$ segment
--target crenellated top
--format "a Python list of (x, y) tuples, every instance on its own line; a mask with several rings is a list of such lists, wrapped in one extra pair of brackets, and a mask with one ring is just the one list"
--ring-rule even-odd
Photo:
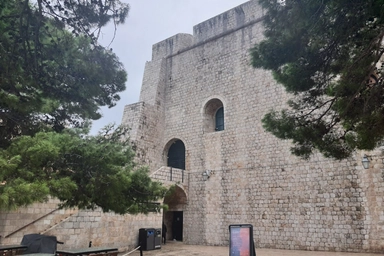
[(227, 11), (210, 19), (198, 24), (193, 27), (193, 36), (189, 34), (177, 34), (174, 36), (153, 45), (152, 50), (152, 60), (156, 60), (176, 54), (177, 54), (211, 40), (245, 27), (261, 20), (264, 15), (263, 9), (258, 5), (257, 0), (251, 0), (243, 4)]

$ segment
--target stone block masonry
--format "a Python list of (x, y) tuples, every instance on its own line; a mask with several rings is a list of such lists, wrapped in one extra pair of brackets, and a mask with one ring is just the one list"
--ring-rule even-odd
[(92, 246), (106, 246), (117, 247), (121, 252), (136, 248), (139, 242), (138, 237), (140, 228), (161, 228), (162, 220), (162, 213), (154, 213), (133, 215), (127, 214), (123, 215), (119, 215), (112, 213), (103, 213), (100, 209), (93, 211), (80, 211), (76, 209), (59, 210), (55, 211), (58, 204), (58, 200), (52, 200), (43, 204), (35, 204), (29, 207), (21, 208), (16, 211), (0, 212), (0, 244), (20, 244), (24, 234), (39, 233), (49, 235), (56, 236), (58, 240), (65, 244), (58, 244), (58, 249), (84, 248), (88, 247), (90, 241), (92, 241)]
[[(356, 157), (343, 161), (333, 161), (316, 154), (307, 162), (290, 155), (290, 142), (279, 140), (263, 130), (261, 119), (272, 108), (278, 110), (284, 107), (289, 97), (281, 86), (276, 83), (268, 71), (251, 68), (249, 49), (263, 38), (262, 18), (265, 12), (255, 0), (246, 3), (195, 26), (193, 35), (179, 34), (154, 45), (152, 59), (147, 63), (139, 102), (146, 107), (139, 112), (134, 111), (135, 104), (126, 106), (123, 123), (133, 128), (130, 136), (141, 153), (139, 157), (154, 172), (167, 165), (168, 152), (173, 142), (180, 140), (185, 146), (185, 171), (188, 175), (187, 201), (183, 208), (183, 240), (188, 244), (228, 245), (228, 224), (249, 223), (254, 226), (254, 235), (257, 247), (266, 248), (359, 252), (363, 251), (382, 252), (384, 248), (383, 163), (378, 163), (368, 171), (361, 167), (361, 152), (356, 152)], [(224, 131), (214, 130), (215, 112), (220, 105), (224, 107)], [(211, 175), (208, 180), (203, 180), (202, 173), (210, 169)], [(139, 126), (131, 117), (144, 120), (146, 125)]]
[[(164, 202), (169, 205), (169, 212), (135, 216), (127, 215), (122, 216), (99, 211), (55, 211), (55, 216), (43, 218), (11, 236), (7, 235), (56, 208), (56, 201), (21, 209), (15, 212), (0, 212), (0, 244), (19, 243), (24, 233), (41, 232), (56, 236), (65, 243), (62, 248), (87, 247), (90, 240), (96, 246), (117, 246), (123, 251), (136, 247), (138, 243), (138, 229), (143, 228), (160, 228), (163, 219), (167, 226), (169, 239), (176, 235), (186, 243), (206, 245), (228, 245), (229, 239), (228, 228), (230, 224), (248, 223), (254, 225), (254, 239), (258, 248), (362, 252), (384, 252), (384, 190), (382, 153), (380, 149), (366, 153), (373, 156), (371, 169), (362, 169), (361, 156), (366, 152), (357, 152), (353, 158), (342, 161), (333, 161), (316, 154), (307, 162), (290, 155), (291, 141), (281, 141), (263, 130), (261, 119), (271, 109), (283, 109), (289, 97), (281, 86), (276, 83), (268, 71), (251, 68), (249, 50), (253, 45), (263, 39), (262, 19), (265, 12), (258, 4), (258, 0), (253, 0), (194, 26), (193, 35), (179, 34), (153, 45), (152, 59), (146, 63), (140, 98), (140, 102), (125, 107), (122, 123), (131, 128), (130, 138), (135, 149), (138, 163), (147, 165), (155, 178), (167, 185), (177, 184), (174, 195), (165, 197)], [(184, 172), (170, 163), (170, 153), (176, 144), (185, 148), (185, 154), (180, 158), (185, 166)], [(216, 113), (222, 106), (224, 110), (224, 129), (216, 129)], [(174, 230), (176, 220), (182, 220), (182, 229)], [(208, 170), (211, 177), (203, 176)]]

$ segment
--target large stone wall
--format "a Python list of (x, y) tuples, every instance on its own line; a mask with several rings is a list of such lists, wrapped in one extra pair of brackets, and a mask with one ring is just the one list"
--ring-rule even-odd
[(87, 248), (91, 240), (93, 246), (106, 246), (117, 247), (122, 252), (136, 248), (138, 246), (139, 228), (161, 228), (162, 222), (162, 213), (155, 213), (132, 215), (128, 214), (124, 215), (119, 215), (112, 213), (104, 213), (100, 210), (90, 211), (80, 211), (76, 209), (57, 210), (58, 200), (50, 200), (49, 202), (41, 204), (35, 204), (31, 206), (13, 211), (0, 212), (0, 244), (20, 244), (24, 234), (39, 233), (49, 235), (56, 236), (58, 241), (64, 242), (64, 244), (58, 244), (58, 249), (79, 248)]
[[(358, 251), (382, 252), (384, 248), (384, 206), (383, 155), (381, 151), (370, 152), (372, 165), (370, 169), (363, 169), (360, 162), (363, 152), (357, 152), (353, 158), (343, 161), (331, 161), (316, 154), (308, 161), (303, 161), (289, 154), (290, 142), (279, 140), (263, 130), (260, 119), (272, 108), (279, 109), (285, 106), (288, 96), (267, 71), (251, 68), (250, 63), (249, 49), (263, 38), (262, 18), (265, 11), (253, 0), (195, 26), (193, 35), (179, 34), (154, 45), (152, 59), (146, 65), (140, 98), (140, 102), (126, 106), (122, 122), (131, 127), (131, 140), (136, 149), (138, 162), (148, 165), (154, 177), (169, 185), (177, 182), (176, 194), (164, 200), (170, 207), (164, 218), (167, 225), (172, 224), (172, 211), (183, 211), (184, 217), (183, 241), (190, 244), (228, 245), (228, 224), (249, 223), (254, 226), (254, 236), (257, 247), (268, 248), (336, 251)], [(25, 233), (43, 233), (55, 236), (65, 243), (58, 248), (87, 247), (90, 240), (96, 246), (117, 246), (122, 252), (137, 246), (139, 228), (160, 228), (163, 217), (160, 212), (147, 215), (117, 215), (98, 211), (57, 210), (57, 200), (9, 212), (0, 212), (0, 244), (18, 244)], [(166, 167), (168, 150), (175, 140), (181, 140), (185, 146), (185, 172)], [(214, 131), (214, 111), (220, 102), (224, 107), (225, 129), (221, 131)], [(206, 181), (201, 173), (210, 169), (211, 176)]]
[[(126, 106), (123, 123), (134, 128), (131, 135), (137, 147), (146, 153), (141, 159), (148, 164), (153, 172), (167, 164), (166, 159), (169, 144), (176, 139), (182, 140), (186, 148), (186, 171), (188, 175), (188, 196), (184, 211), (184, 241), (191, 244), (228, 245), (228, 225), (238, 223), (251, 223), (254, 227), (254, 235), (257, 247), (270, 248), (339, 251), (382, 251), (384, 247), (383, 230), (384, 226), (383, 201), (384, 186), (382, 174), (383, 166), (379, 163), (369, 170), (364, 170), (360, 163), (361, 155), (356, 153), (356, 157), (343, 161), (331, 161), (316, 154), (307, 162), (290, 155), (290, 142), (279, 140), (262, 129), (261, 118), (272, 108), (279, 109), (285, 106), (288, 96), (282, 87), (275, 82), (269, 72), (250, 67), (249, 49), (263, 38), (262, 19), (264, 12), (256, 1), (251, 1), (195, 26), (193, 36), (180, 34), (153, 45), (153, 58), (146, 65), (140, 100), (144, 107), (139, 116), (133, 105)], [(223, 131), (209, 130), (210, 115), (207, 110), (211, 100), (220, 101), (224, 107), (225, 127)], [(147, 124), (140, 127), (133, 121), (132, 116), (137, 116)], [(212, 170), (212, 176), (205, 181), (202, 176), (203, 170)]]
[(71, 209), (64, 210), (62, 209), (58, 209), (58, 200), (51, 200), (45, 203), (37, 203), (30, 207), (20, 208), (13, 211), (4, 211), (0, 212), (0, 244), (20, 244), (24, 234), (45, 232), (57, 223), (76, 213), (78, 211)]

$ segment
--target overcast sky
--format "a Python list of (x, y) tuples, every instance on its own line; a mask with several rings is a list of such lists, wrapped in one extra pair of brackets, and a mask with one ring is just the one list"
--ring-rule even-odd
[[(91, 133), (96, 134), (105, 124), (114, 123), (120, 125), (125, 105), (138, 102), (142, 81), (145, 64), (145, 62), (151, 60), (152, 50), (152, 45), (170, 37), (178, 33), (193, 33), (193, 26), (248, 1), (246, 0), (122, 0), (130, 4), (130, 12), (125, 24), (118, 27), (116, 38), (110, 46), (123, 64), (128, 74), (128, 80), (126, 84), (126, 90), (120, 94), (121, 99), (116, 106), (110, 109), (106, 108), (102, 109), (103, 117), (99, 120), (93, 122)], [(113, 29), (110, 27), (104, 29), (102, 44), (107, 45), (112, 38), (112, 33)]]

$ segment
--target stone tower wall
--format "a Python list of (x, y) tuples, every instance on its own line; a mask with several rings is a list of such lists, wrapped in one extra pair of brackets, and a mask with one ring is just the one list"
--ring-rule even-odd
[(160, 168), (163, 164), (163, 157), (158, 158), (158, 152), (164, 151), (164, 146), (160, 143), (164, 130), (164, 90), (166, 69), (165, 60), (163, 59), (147, 62), (146, 64), (141, 93), (140, 101), (141, 102), (125, 106), (122, 122), (122, 124), (128, 124), (131, 129), (130, 138), (136, 150), (136, 159), (139, 164), (144, 164), (150, 167), (152, 172)]
[[(383, 229), (384, 225), (382, 164), (375, 165), (374, 169), (364, 170), (360, 163), (361, 156), (343, 161), (332, 161), (315, 154), (310, 161), (303, 161), (289, 154), (290, 142), (278, 139), (263, 130), (261, 119), (272, 108), (281, 109), (289, 97), (281, 86), (276, 84), (269, 72), (251, 67), (249, 49), (263, 38), (263, 27), (261, 22), (264, 12), (255, 0), (242, 5), (195, 26), (193, 37), (186, 35), (177, 35), (153, 46), (153, 60), (147, 65), (140, 99), (148, 110), (142, 112), (141, 118), (145, 118), (150, 125), (133, 131), (132, 137), (138, 147), (146, 152), (145, 160), (153, 172), (165, 165), (167, 147), (175, 139), (183, 140), (186, 148), (186, 170), (188, 174), (188, 200), (184, 210), (184, 241), (191, 244), (228, 245), (228, 224), (249, 223), (254, 226), (254, 236), (257, 247), (291, 249), (342, 251), (381, 251), (384, 247)], [(207, 113), (208, 105), (211, 100), (219, 100), (224, 106), (225, 129), (221, 131), (209, 130), (207, 123), (215, 121)], [(126, 121), (136, 113), (126, 111), (122, 122), (132, 127), (136, 124)], [(203, 181), (202, 172), (206, 170), (212, 170), (212, 175), (207, 181)]]

